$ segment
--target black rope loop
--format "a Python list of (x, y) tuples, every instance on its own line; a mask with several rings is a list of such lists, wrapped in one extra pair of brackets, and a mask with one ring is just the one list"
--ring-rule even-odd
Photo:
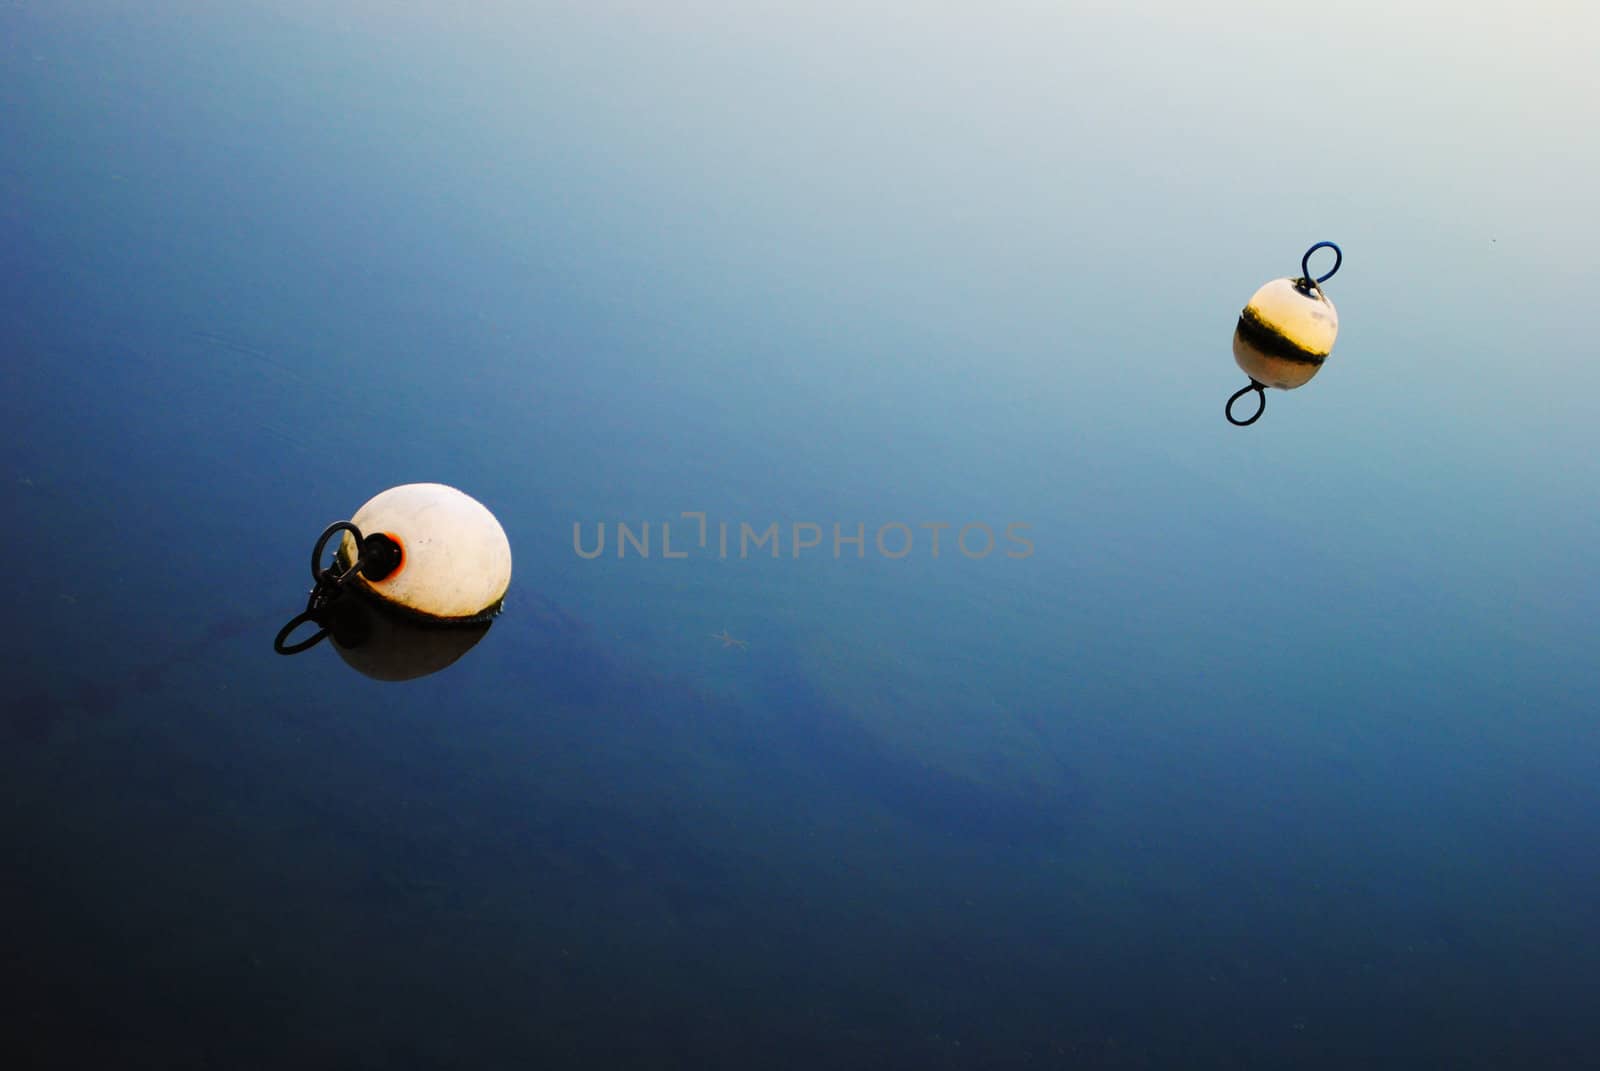
[[(1230, 397), (1225, 408), (1225, 416), (1231, 424), (1242, 427), (1251, 425), (1263, 415), (1266, 403), (1266, 398), (1263, 385), (1251, 377), (1250, 383)], [(1236, 419), (1232, 412), (1233, 407), (1240, 398), (1251, 391), (1258, 392), (1258, 407), (1255, 413), (1246, 419)]]
[[(1332, 277), (1339, 269), (1342, 264), (1342, 252), (1337, 244), (1330, 241), (1321, 241), (1313, 245), (1307, 250), (1302, 259), (1302, 275), (1311, 285), (1319, 285)], [(1320, 248), (1328, 248), (1334, 251), (1336, 259), (1332, 268), (1325, 274), (1319, 277), (1312, 277), (1309, 267), (1309, 258)]]
[[(358, 527), (347, 521), (340, 521), (331, 525), (321, 534), (314, 547), (311, 560), (311, 569), (314, 582), (321, 585), (341, 586), (360, 570), (360, 553), (363, 537)], [(335, 573), (331, 566), (325, 571), (321, 566), (321, 558), (329, 540), (336, 534), (343, 531), (353, 535), (357, 546), (357, 557), (343, 573)]]
[[(329, 631), (322, 623), (320, 609), (309, 609), (290, 620), (279, 632), (274, 641), (274, 651), (281, 655), (293, 655), (313, 647), (329, 635)], [(291, 645), (286, 642), (294, 631), (307, 622), (318, 624), (318, 630), (307, 639)]]
[[(281, 629), (274, 641), (274, 650), (281, 655), (293, 655), (314, 646), (328, 635), (326, 610), (330, 603), (344, 592), (346, 584), (361, 571), (363, 537), (358, 527), (347, 521), (340, 521), (329, 526), (320, 536), (314, 546), (311, 558), (311, 568), (314, 584), (309, 594), (305, 610), (290, 621)], [(341, 532), (347, 532), (354, 536), (357, 546), (356, 558), (341, 572), (336, 572), (334, 566), (323, 568), (321, 562), (329, 540)], [(294, 631), (307, 622), (316, 624), (320, 629), (306, 640), (291, 645), (286, 642)]]

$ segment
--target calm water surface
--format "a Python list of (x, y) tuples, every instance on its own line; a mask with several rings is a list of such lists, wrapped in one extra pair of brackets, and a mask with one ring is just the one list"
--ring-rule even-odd
[[(7, 3), (0, 10), (0, 480), (9, 581), (1, 741), (6, 1066), (168, 1068), (1593, 1067), (1600, 1047), (1591, 994), (1600, 966), (1600, 774), (1594, 304), (1600, 20), (1589, 6), (1546, 4), (1511, 15), (1438, 5), (729, 4), (322, 4)], [(383, 488), (426, 480), (462, 487), (499, 516), (516, 558), (506, 609), (477, 647), (438, 675), (386, 684), (352, 672), (330, 644), (281, 659), (271, 636), (304, 602), (311, 541)], [(1221, 403), (1243, 383), (1229, 343), (1243, 301), (1323, 238), (1341, 243), (1339, 343), (1324, 370), (1246, 430), (1226, 425)], [(671, 528), (687, 558), (616, 556), (616, 524)], [(718, 524), (783, 531), (781, 556), (717, 554)], [(981, 561), (950, 542), (971, 523), (1000, 537)], [(573, 524), (614, 539), (597, 560), (573, 553)], [(898, 560), (873, 544), (894, 523), (915, 540)], [(792, 556), (793, 524), (817, 524), (822, 547)], [(1007, 558), (1006, 525), (1025, 525), (1032, 554)]]

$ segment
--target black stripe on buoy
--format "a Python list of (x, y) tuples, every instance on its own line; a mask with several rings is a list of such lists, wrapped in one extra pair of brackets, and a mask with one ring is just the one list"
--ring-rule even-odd
[(1325, 362), (1327, 355), (1314, 353), (1299, 345), (1260, 319), (1248, 306), (1241, 314), (1238, 323), (1238, 332), (1250, 345), (1266, 355), (1296, 362), (1320, 366)]

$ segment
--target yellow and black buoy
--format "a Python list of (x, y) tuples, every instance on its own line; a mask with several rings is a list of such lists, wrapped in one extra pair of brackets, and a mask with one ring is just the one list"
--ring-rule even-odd
[[(1338, 331), (1337, 311), (1320, 286), (1340, 269), (1343, 254), (1337, 245), (1327, 241), (1315, 243), (1303, 256), (1301, 277), (1276, 279), (1259, 288), (1241, 312), (1233, 341), (1233, 350), (1237, 364), (1250, 378), (1250, 383), (1229, 398), (1224, 414), (1236, 427), (1252, 424), (1265, 412), (1265, 387), (1290, 390), (1303, 385), (1315, 376), (1330, 353)], [(1320, 248), (1330, 248), (1336, 257), (1333, 267), (1319, 278), (1310, 274), (1309, 259)], [(1252, 390), (1258, 394), (1258, 410), (1246, 419), (1236, 418), (1232, 411), (1235, 403)]]
[[(305, 611), (289, 622), (279, 633), (274, 645), (280, 654), (293, 654), (311, 647), (327, 635), (334, 602), (353, 591), (384, 609), (425, 626), (479, 626), (499, 613), (511, 576), (511, 551), (504, 531), (488, 508), (459, 490), (440, 484), (424, 483), (394, 487), (370, 499), (351, 519), (328, 526), (314, 546), (311, 565), (314, 583)], [(291, 645), (287, 641), (292, 632), (307, 621), (319, 625), (319, 631), (308, 639)], [(324, 568), (321, 560), (330, 539), (343, 534), (333, 567)]]

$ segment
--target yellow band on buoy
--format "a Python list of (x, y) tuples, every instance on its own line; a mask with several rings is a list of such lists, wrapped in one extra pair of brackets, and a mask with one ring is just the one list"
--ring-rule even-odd
[[(353, 581), (361, 590), (386, 603), (435, 621), (460, 623), (482, 620), (497, 613), (508, 588), (511, 572), (511, 552), (505, 532), (491, 512), (478, 501), (456, 489), (434, 482), (394, 487), (372, 498), (355, 513), (351, 522), (367, 536), (384, 534), (400, 548), (400, 562), (389, 574), (374, 582), (359, 574)], [(358, 553), (353, 535), (344, 534), (339, 555), (348, 564)]]
[(1316, 375), (1332, 348), (1338, 332), (1337, 310), (1318, 286), (1303, 281), (1285, 278), (1271, 281), (1257, 290), (1241, 313), (1234, 338), (1234, 354), (1239, 367), (1259, 384), (1288, 390), (1302, 385)]

